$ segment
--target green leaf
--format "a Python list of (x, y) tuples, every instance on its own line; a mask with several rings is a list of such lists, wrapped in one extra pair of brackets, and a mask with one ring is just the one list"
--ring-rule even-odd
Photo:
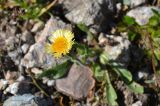
[(128, 33), (128, 37), (130, 41), (134, 41), (136, 37), (136, 33), (132, 31), (129, 31)]
[(132, 90), (133, 92), (138, 93), (143, 93), (144, 91), (144, 87), (139, 84), (135, 82), (132, 82), (132, 83), (128, 85), (128, 88)]
[(80, 30), (87, 33), (89, 30), (89, 28), (83, 23), (78, 23), (77, 26)]
[(39, 75), (40, 79), (42, 77), (49, 77), (55, 79), (57, 79), (63, 77), (67, 72), (71, 65), (69, 61), (67, 61), (54, 67), (47, 70), (44, 70), (42, 74)]
[(94, 39), (94, 35), (89, 31), (87, 33), (87, 41), (92, 41)]
[(111, 84), (107, 86), (106, 89), (107, 99), (108, 103), (112, 106), (117, 106), (117, 101), (116, 103), (117, 95), (112, 85)]
[(132, 75), (127, 69), (123, 69), (119, 68), (120, 69), (116, 69), (119, 71), (120, 75), (121, 78), (127, 83), (128, 83), (132, 81)]
[(87, 26), (83, 23), (78, 23), (77, 26), (79, 29), (87, 34), (87, 41), (92, 41), (94, 39), (94, 35), (90, 32), (88, 26)]
[(94, 51), (86, 45), (85, 44), (75, 43), (74, 46), (76, 49), (79, 55), (80, 55), (86, 58), (89, 56), (94, 56), (95, 51)]
[(100, 56), (100, 60), (101, 64), (106, 65), (109, 61), (109, 57), (107, 53), (105, 52), (103, 52)]
[(157, 49), (154, 51), (155, 57), (157, 60), (160, 60), (160, 54), (159, 49)]
[(158, 17), (160, 17), (160, 12), (157, 10), (152, 8), (152, 10), (155, 16), (156, 15)]
[(149, 84), (154, 83), (155, 83), (155, 80), (146, 80), (145, 83)]
[(117, 28), (119, 32), (125, 32), (127, 29), (126, 25), (122, 22), (120, 22), (119, 21), (118, 26)]
[(88, 53), (88, 47), (84, 44), (76, 43), (73, 45), (77, 48), (77, 52), (82, 55), (87, 55)]
[(106, 73), (106, 78), (107, 82), (106, 89), (106, 96), (107, 102), (108, 102), (110, 106), (117, 106), (118, 105), (116, 101), (117, 97), (117, 96), (116, 92), (111, 83), (108, 73)]
[(91, 67), (93, 68), (94, 76), (95, 77), (97, 81), (101, 82), (104, 81), (104, 72), (98, 64), (95, 64)]
[(132, 80), (132, 74), (131, 74), (129, 70), (128, 72), (128, 70), (124, 68), (120, 65), (117, 63), (113, 63), (112, 68), (113, 66), (113, 68), (116, 72), (122, 79), (125, 83), (130, 83)]
[(160, 37), (160, 27), (158, 27), (156, 31), (155, 29), (154, 37)]
[(153, 26), (153, 27), (158, 25), (159, 23), (159, 17), (153, 16), (149, 19), (149, 23), (147, 23), (151, 26)]
[(132, 25), (136, 23), (134, 18), (128, 16), (124, 16), (123, 21), (124, 23), (128, 25)]
[(152, 33), (156, 30), (152, 27), (148, 27), (147, 30), (149, 33)]
[(158, 47), (157, 49), (154, 49), (154, 58), (155, 56), (154, 61), (155, 66), (159, 66), (160, 54)]

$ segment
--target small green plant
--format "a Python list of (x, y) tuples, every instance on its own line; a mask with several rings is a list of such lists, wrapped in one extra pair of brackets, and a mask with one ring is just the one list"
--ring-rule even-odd
[[(67, 65), (69, 61), (69, 63), (76, 63), (80, 65), (85, 65), (90, 66), (93, 71), (95, 79), (97, 80), (97, 82), (102, 84), (100, 88), (101, 89), (103, 90), (103, 99), (104, 103), (108, 103), (108, 104), (113, 106), (117, 105), (116, 98), (117, 100), (117, 95), (113, 85), (112, 84), (113, 79), (112, 76), (113, 76), (114, 78), (115, 74), (125, 82), (129, 89), (136, 93), (143, 93), (144, 89), (143, 86), (140, 85), (134, 81), (133, 82), (132, 75), (129, 70), (128, 70), (120, 65), (119, 63), (113, 62), (110, 61), (108, 56), (107, 55), (107, 54), (103, 49), (99, 47), (98, 42), (94, 47), (90, 47), (86, 44), (83, 44), (75, 42), (73, 46), (74, 51), (72, 55), (67, 54), (69, 55), (66, 57), (69, 57), (67, 63), (64, 63), (56, 66), (50, 69), (46, 70), (40, 75), (41, 77), (46, 76), (55, 79), (63, 77), (67, 72), (69, 68), (66, 68), (70, 66), (71, 65)], [(88, 38), (93, 38), (89, 40), (96, 40), (93, 34), (90, 32), (88, 27), (84, 24), (81, 23), (76, 26), (80, 29), (80, 30), (86, 33), (86, 37), (87, 39), (89, 35), (90, 37)]]
[[(90, 54), (89, 56), (88, 54), (86, 58), (92, 58), (96, 56), (98, 56), (98, 58), (95, 64), (95, 61), (92, 61), (90, 64), (92, 68), (94, 73), (94, 77), (95, 77), (97, 81), (102, 82), (103, 86), (104, 86), (103, 89), (105, 91), (104, 95), (103, 95), (105, 99), (104, 101), (110, 105), (113, 106), (117, 105), (116, 98), (117, 100), (117, 95), (115, 89), (114, 91), (114, 86), (112, 86), (112, 80), (109, 79), (115, 79), (110, 77), (113, 76), (114, 76), (115, 73), (125, 82), (129, 89), (136, 93), (143, 93), (144, 91), (144, 90), (143, 86), (139, 85), (138, 83), (134, 82), (132, 78), (132, 73), (131, 75), (130, 71), (125, 68), (124, 68), (118, 63), (114, 62), (114, 63), (110, 61), (109, 57), (106, 52), (104, 52), (102, 48), (101, 48), (97, 45), (94, 46), (96, 47), (90, 48), (89, 47), (88, 52), (84, 52)], [(92, 35), (93, 37), (89, 37), (93, 39), (94, 39), (94, 37), (91, 32), (89, 32), (89, 31), (84, 24), (81, 24), (77, 26), (83, 31), (86, 32), (87, 35), (90, 36)], [(86, 49), (81, 49), (82, 51)], [(95, 48), (97, 49), (92, 49)], [(92, 50), (92, 54), (91, 52)]]
[(134, 18), (128, 16), (124, 16), (123, 21), (119, 23), (118, 28), (118, 32), (126, 32), (128, 33), (128, 37), (131, 42), (138, 43), (143, 45), (143, 48), (142, 48), (146, 53), (146, 54), (151, 61), (152, 65), (152, 68), (155, 75), (156, 76), (160, 69), (159, 65), (160, 59), (160, 17), (160, 13), (153, 9), (152, 10), (154, 14), (149, 20), (149, 22), (145, 25), (142, 26), (138, 25), (134, 19)]
[(43, 7), (43, 5), (35, 1), (31, 2), (27, 2), (26, 0), (15, 0), (15, 4), (21, 8), (24, 12), (22, 15), (20, 15), (21, 18), (26, 19), (33, 19), (38, 18), (38, 16), (40, 13)]
[(5, 0), (1, 0), (0, 3), (0, 9), (2, 9), (2, 10), (10, 12), (8, 9), (9, 8), (16, 8), (16, 10), (18, 6), (19, 11), (18, 9), (19, 13), (18, 16), (23, 19), (25, 20), (28, 19), (26, 20), (31, 19), (39, 19), (39, 17), (41, 17), (44, 13), (48, 12), (49, 9), (53, 6), (54, 6), (57, 1), (58, 0), (53, 0), (51, 3), (42, 1), (43, 0), (18, 0), (8, 1), (6, 2)]

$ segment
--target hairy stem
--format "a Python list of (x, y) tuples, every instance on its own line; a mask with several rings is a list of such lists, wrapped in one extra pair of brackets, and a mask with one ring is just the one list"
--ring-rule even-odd
[(31, 72), (29, 70), (29, 74), (32, 79), (33, 83), (45, 96), (49, 97), (49, 96), (38, 84), (34, 78)]

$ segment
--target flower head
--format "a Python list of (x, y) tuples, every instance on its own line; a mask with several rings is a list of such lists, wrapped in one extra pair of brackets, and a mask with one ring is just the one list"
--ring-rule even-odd
[(49, 42), (47, 43), (46, 44), (46, 49), (47, 53), (49, 53), (53, 55), (54, 57), (59, 58), (63, 55), (66, 55), (71, 49), (74, 42), (73, 37), (74, 39), (74, 35), (71, 31), (67, 30), (59, 29), (60, 30), (56, 30), (49, 38)]

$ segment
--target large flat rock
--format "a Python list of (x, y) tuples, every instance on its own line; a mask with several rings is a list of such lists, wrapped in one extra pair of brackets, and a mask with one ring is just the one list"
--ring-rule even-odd
[(57, 79), (56, 82), (56, 89), (60, 92), (64, 94), (72, 97), (77, 100), (85, 98), (89, 94), (90, 90), (91, 92), (92, 90), (95, 85), (95, 81), (92, 77), (93, 74), (91, 69), (89, 67), (76, 65), (77, 64), (73, 64), (69, 72), (67, 77), (61, 79)]

